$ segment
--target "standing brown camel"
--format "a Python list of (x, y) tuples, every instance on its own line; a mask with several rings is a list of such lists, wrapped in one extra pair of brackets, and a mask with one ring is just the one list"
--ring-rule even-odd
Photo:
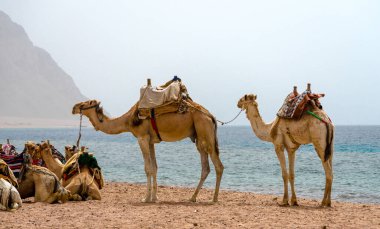
[[(288, 179), (290, 182), (292, 194), (290, 202), (291, 205), (298, 205), (295, 192), (294, 184), (295, 172), (294, 174), (295, 154), (300, 145), (312, 143), (318, 155), (322, 162), (323, 167), (325, 171), (326, 181), (324, 197), (322, 201), (322, 206), (331, 206), (331, 192), (333, 177), (332, 161), (333, 155), (333, 133), (334, 128), (331, 123), (327, 124), (330, 128), (326, 128), (326, 124), (312, 116), (307, 114), (303, 115), (299, 120), (278, 118), (271, 123), (266, 124), (263, 120), (259, 112), (256, 100), (257, 96), (250, 94), (242, 97), (238, 102), (238, 107), (242, 109), (246, 110), (247, 117), (250, 121), (252, 129), (258, 138), (265, 141), (274, 143), (275, 150), (280, 163), (284, 185), (284, 194), (282, 204), (288, 206)], [(323, 110), (310, 108), (313, 112), (325, 120), (329, 120), (328, 116)], [(286, 166), (286, 161), (284, 153), (284, 148), (288, 152), (289, 170), (289, 175)]]
[[(209, 162), (209, 155), (215, 167), (216, 175), (216, 183), (213, 201), (217, 203), (220, 184), (224, 167), (219, 157), (219, 153), (217, 137), (217, 126), (215, 118), (203, 107), (191, 101), (187, 101), (191, 105), (188, 112), (180, 114), (178, 113), (167, 113), (156, 117), (156, 121), (162, 141), (171, 142), (178, 141), (188, 137), (195, 143), (200, 154), (202, 169), (200, 181), (193, 195), (190, 200), (194, 202), (202, 186), (210, 171)], [(124, 132), (130, 132), (137, 138), (144, 160), (145, 171), (147, 179), (147, 190), (144, 202), (153, 202), (157, 201), (157, 166), (154, 145), (160, 141), (148, 118), (140, 121), (137, 117), (137, 103), (126, 113), (120, 117), (112, 119), (106, 116), (103, 111), (99, 106), (100, 102), (92, 100), (76, 104), (73, 108), (72, 114), (82, 114), (88, 117), (94, 128), (108, 134), (118, 134)]]

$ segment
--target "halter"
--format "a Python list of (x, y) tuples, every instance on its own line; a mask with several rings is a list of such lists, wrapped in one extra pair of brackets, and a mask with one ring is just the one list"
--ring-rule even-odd
[(82, 111), (87, 110), (94, 108), (95, 108), (95, 110), (97, 117), (100, 123), (101, 122), (102, 124), (103, 120), (103, 117), (104, 119), (103, 114), (100, 118), (99, 115), (99, 110), (101, 109), (99, 105), (101, 103), (97, 103), (97, 104), (87, 107), (83, 108), (83, 106), (81, 106), (79, 107), (80, 113), (80, 122), (79, 133), (77, 143), (76, 145), (79, 149), (79, 145), (81, 137), (82, 122), (82, 118), (83, 114)]

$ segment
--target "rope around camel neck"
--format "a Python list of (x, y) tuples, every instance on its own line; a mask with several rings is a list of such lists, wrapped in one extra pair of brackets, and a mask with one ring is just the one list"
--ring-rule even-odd
[(242, 108), (237, 115), (231, 120), (226, 122), (222, 122), (222, 121), (216, 119), (217, 122), (221, 123), (221, 125), (229, 124), (230, 123), (237, 119), (243, 110)]

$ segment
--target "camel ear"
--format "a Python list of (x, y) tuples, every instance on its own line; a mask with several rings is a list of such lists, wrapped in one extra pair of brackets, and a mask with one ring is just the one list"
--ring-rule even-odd
[(247, 100), (247, 94), (245, 94), (244, 99)]
[(254, 95), (254, 99), (256, 100), (257, 99), (257, 95)]

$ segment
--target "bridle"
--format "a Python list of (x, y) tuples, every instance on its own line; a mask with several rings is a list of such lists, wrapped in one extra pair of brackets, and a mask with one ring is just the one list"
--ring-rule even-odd
[(82, 111), (87, 110), (94, 108), (95, 108), (95, 109), (97, 116), (97, 117), (100, 123), (101, 122), (102, 124), (104, 116), (102, 113), (100, 117), (99, 115), (100, 112), (99, 111), (101, 110), (100, 103), (97, 103), (97, 104), (87, 107), (83, 108), (83, 105), (79, 107), (81, 119), (82, 119), (82, 115), (83, 115)]
[(101, 109), (99, 105), (101, 103), (97, 103), (97, 104), (87, 107), (82, 107), (85, 105), (81, 105), (79, 108), (80, 112), (80, 122), (79, 133), (76, 146), (76, 147), (80, 148), (79, 147), (81, 136), (82, 122), (83, 112), (81, 111), (88, 110), (94, 108), (95, 108), (96, 115), (100, 123), (101, 122), (102, 124), (104, 116), (104, 114), (103, 113), (100, 117), (99, 114)]

